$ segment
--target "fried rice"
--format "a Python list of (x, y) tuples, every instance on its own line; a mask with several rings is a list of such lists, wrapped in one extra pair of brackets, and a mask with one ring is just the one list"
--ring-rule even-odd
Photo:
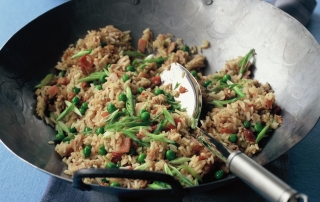
[[(240, 57), (227, 61), (224, 68), (212, 75), (203, 75), (201, 70), (206, 66), (205, 56), (198, 54), (193, 54), (186, 44), (179, 38), (175, 40), (172, 34), (159, 34), (154, 40), (150, 29), (146, 29), (139, 40), (137, 52), (131, 45), (130, 31), (121, 31), (113, 26), (107, 26), (98, 30), (89, 31), (86, 36), (67, 48), (56, 66), (57, 74), (48, 76), (38, 85), (35, 93), (37, 101), (36, 114), (57, 130), (57, 136), (52, 138), (56, 151), (61, 157), (63, 162), (67, 164), (67, 168), (64, 173), (70, 175), (82, 168), (128, 169), (165, 172), (173, 175), (185, 186), (199, 185), (206, 174), (219, 170), (229, 173), (224, 164), (194, 137), (194, 131), (191, 127), (192, 121), (183, 108), (175, 99), (181, 92), (177, 89), (172, 89), (171, 85), (162, 86), (158, 75), (171, 63), (176, 62), (182, 65), (193, 74), (200, 84), (204, 100), (210, 108), (201, 121), (201, 128), (233, 150), (240, 150), (251, 157), (261, 150), (257, 140), (262, 128), (268, 130), (266, 136), (282, 123), (282, 117), (277, 113), (279, 109), (275, 102), (275, 96), (269, 84), (261, 84), (256, 80), (250, 79), (250, 62), (246, 63), (241, 74), (239, 66), (244, 57)], [(155, 182), (137, 179), (107, 178), (87, 178), (84, 182), (99, 184), (105, 186), (117, 186), (140, 189), (149, 188), (166, 188), (168, 187), (154, 186)], [(224, 75), (229, 75), (228, 82), (223, 81)], [(202, 49), (209, 48), (209, 41), (205, 45)], [(148, 56), (141, 53), (147, 52), (154, 52)]]

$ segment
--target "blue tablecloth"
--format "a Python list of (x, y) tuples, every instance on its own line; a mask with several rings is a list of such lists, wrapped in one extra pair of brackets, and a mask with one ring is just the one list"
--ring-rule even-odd
[[(0, 201), (39, 201), (42, 199), (44, 201), (74, 201), (98, 201), (104, 199), (110, 201), (119, 201), (120, 199), (116, 197), (108, 196), (97, 193), (87, 193), (73, 190), (71, 186), (59, 180), (53, 179), (48, 175), (38, 170), (21, 160), (13, 154), (0, 142), (0, 179), (1, 183), (0, 190)], [(318, 155), (320, 151), (320, 140), (319, 136), (320, 130), (320, 123), (318, 123), (308, 136), (286, 154), (276, 161), (266, 167), (297, 190), (308, 195), (311, 201), (316, 201), (320, 200), (320, 159)], [(0, 47), (2, 47), (10, 37), (29, 22), (43, 13), (65, 2), (67, 0), (35, 0), (31, 1), (17, 0), (13, 1), (9, 0), (0, 0)], [(246, 186), (241, 182), (237, 182), (229, 186), (208, 192), (195, 195), (182, 199), (190, 201), (195, 200), (200, 201), (216, 199), (218, 201), (239, 201), (244, 194), (236, 191), (236, 186)], [(320, 41), (320, 5), (317, 5), (309, 23), (307, 27), (319, 43)], [(244, 188), (246, 196), (243, 199), (247, 201), (262, 200), (253, 191), (248, 188)], [(78, 196), (69, 197), (67, 190), (58, 189), (62, 187), (71, 191)], [(59, 194), (63, 194), (63, 197), (55, 197)], [(234, 196), (229, 196), (230, 192)]]

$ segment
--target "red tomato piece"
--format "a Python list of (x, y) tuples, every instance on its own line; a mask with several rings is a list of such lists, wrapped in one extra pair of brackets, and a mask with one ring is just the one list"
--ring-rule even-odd
[(271, 109), (272, 107), (272, 101), (267, 99), (266, 104), (268, 109)]
[(198, 152), (202, 149), (203, 149), (203, 146), (199, 145), (195, 145), (192, 149), (193, 151)]
[(117, 153), (125, 153), (129, 152), (131, 144), (131, 142), (130, 138), (124, 138), (120, 146), (119, 145), (119, 150), (118, 148)]
[(147, 41), (145, 39), (141, 38), (140, 38), (138, 42), (138, 50), (139, 52), (144, 53), (147, 45)]
[(198, 158), (199, 161), (204, 160), (207, 158), (205, 157), (200, 155)]
[(256, 138), (252, 130), (246, 130), (242, 131), (244, 132), (245, 139), (249, 142), (255, 142), (256, 140)]
[(161, 83), (161, 77), (157, 75), (158, 76), (154, 76), (151, 81), (152, 83), (156, 85), (160, 85)]
[(219, 130), (221, 134), (222, 133), (228, 133), (229, 134), (233, 132), (229, 129), (227, 128), (223, 128)]
[(59, 88), (56, 86), (52, 86), (47, 90), (47, 94), (49, 95), (49, 98), (53, 98), (55, 95), (59, 93)]
[(188, 92), (187, 88), (186, 88), (182, 86), (180, 86), (179, 89), (179, 93), (183, 93)]
[(57, 84), (64, 85), (68, 85), (69, 83), (69, 81), (67, 77), (59, 77), (57, 80)]
[(86, 54), (87, 55), (83, 55), (79, 60), (79, 65), (81, 68), (82, 72), (86, 75), (88, 75), (93, 68), (93, 59), (90, 55)]

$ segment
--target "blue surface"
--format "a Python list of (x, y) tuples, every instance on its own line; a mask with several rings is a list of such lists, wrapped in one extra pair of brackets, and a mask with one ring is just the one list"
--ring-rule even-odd
[[(50, 176), (22, 161), (8, 150), (1, 142), (0, 145), (0, 180), (2, 183), (0, 187), (0, 202), (27, 201), (40, 201), (45, 190)], [(0, 47), (2, 47), (10, 38), (13, 35), (28, 23), (40, 15), (53, 8), (67, 1), (65, 0), (31, 0), (33, 1), (17, 0), (13, 1), (9, 0), (0, 0)]]
[[(1, 183), (0, 190), (0, 202), (13, 201), (40, 201), (45, 190), (50, 176), (38, 170), (26, 163), (22, 161), (8, 150), (4, 145), (0, 143), (0, 179)], [(318, 123), (308, 136), (304, 139), (288, 153), (289, 163), (289, 179), (288, 183), (297, 190), (308, 195), (311, 201), (317, 201), (320, 197), (320, 174), (319, 170), (320, 166), (320, 159), (318, 156), (320, 149), (319, 145), (320, 141), (318, 136), (320, 132), (320, 123)], [(0, 47), (2, 47), (10, 37), (29, 22), (45, 12), (65, 2), (67, 0), (35, 0), (31, 1), (17, 0), (0, 0)], [(318, 4), (307, 27), (320, 43), (320, 5)]]

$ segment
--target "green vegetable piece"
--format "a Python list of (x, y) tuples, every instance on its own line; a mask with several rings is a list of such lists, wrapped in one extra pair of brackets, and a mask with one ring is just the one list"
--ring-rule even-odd
[(146, 88), (140, 87), (138, 89), (138, 93), (141, 94), (145, 89)]
[(84, 149), (83, 150), (83, 154), (86, 158), (90, 156), (91, 154), (91, 146), (90, 145), (86, 145)]
[(170, 175), (173, 176), (173, 173), (172, 172), (166, 163), (164, 163), (164, 169), (165, 173)]
[(87, 109), (88, 109), (88, 103), (87, 102), (83, 102), (81, 106), (82, 108)]
[(86, 109), (83, 107), (82, 106), (79, 110), (82, 116), (83, 115), (84, 115), (87, 109)]
[(173, 96), (169, 94), (165, 94), (166, 98), (167, 101), (170, 102), (175, 102), (175, 100)]
[(96, 87), (98, 90), (102, 90), (102, 85), (98, 84), (100, 85), (96, 85)]
[(218, 170), (215, 174), (215, 178), (217, 179), (221, 179), (224, 175), (224, 171), (222, 170)]
[(255, 133), (256, 131), (258, 133), (262, 131), (263, 127), (261, 123), (256, 123), (254, 126)]
[(81, 101), (80, 100), (78, 96), (75, 96), (74, 98), (73, 96), (72, 103), (77, 104)]
[(171, 164), (181, 164), (185, 162), (187, 162), (191, 160), (191, 158), (183, 157), (179, 157), (181, 158), (177, 158), (168, 162)]
[(94, 81), (94, 85), (96, 83), (97, 85), (97, 82), (96, 81), (100, 79), (101, 75), (109, 75), (107, 74), (108, 72), (109, 71), (105, 70), (102, 72), (94, 72), (89, 75), (86, 77), (82, 78), (78, 80), (78, 84), (80, 82), (87, 82)]
[(158, 58), (148, 59), (143, 60), (143, 63), (153, 63), (154, 62), (158, 64), (159, 65), (161, 65), (163, 62), (164, 64), (164, 62), (168, 57), (163, 58), (161, 57)]
[(44, 86), (50, 83), (53, 78), (54, 78), (54, 74), (50, 74), (46, 75), (46, 77), (39, 83), (41, 84), (36, 85), (35, 88), (39, 88)]
[[(120, 130), (120, 131), (131, 139), (139, 144), (139, 145), (149, 147), (149, 145), (147, 143), (143, 142), (138, 138), (137, 137), (134, 133), (129, 130), (131, 129), (126, 129), (128, 130)], [(138, 128), (140, 128), (139, 126)]]
[(163, 113), (165, 117), (172, 125), (176, 126), (176, 124), (173, 117), (172, 116), (166, 109), (163, 109)]
[(110, 185), (110, 187), (120, 187), (120, 183), (118, 182), (112, 182)]
[(115, 163), (111, 162), (109, 162), (106, 164), (106, 168), (118, 168), (118, 167)]
[(70, 135), (69, 135), (62, 140), (62, 142), (69, 142), (73, 139), (74, 139), (75, 136), (72, 134)]
[(234, 99), (224, 100), (213, 100), (212, 102), (208, 102), (208, 104), (212, 104), (216, 106), (217, 107), (222, 108), (223, 106), (224, 105), (232, 103), (238, 100), (240, 98), (232, 98)]
[(111, 66), (113, 64), (108, 64), (105, 68), (108, 70)]
[(149, 112), (145, 109), (141, 109), (139, 112), (139, 115), (140, 117), (142, 113), (147, 112)]
[(108, 183), (110, 182), (105, 178), (103, 178), (102, 177), (101, 182)]
[(125, 82), (131, 78), (126, 74), (125, 73), (122, 77), (122, 81)]
[(75, 109), (75, 104), (73, 103), (65, 109), (58, 117), (56, 120), (59, 121), (61, 120), (66, 116), (72, 111), (73, 111), (74, 107)]
[(164, 94), (164, 91), (162, 89), (158, 88), (156, 88), (154, 92), (155, 96), (156, 95)]
[(151, 183), (153, 184), (148, 184), (148, 187), (151, 189), (165, 189), (165, 188), (155, 183)]
[(154, 140), (155, 141), (166, 142), (171, 144), (175, 142), (166, 138), (166, 134), (164, 133), (156, 135), (157, 134), (146, 133), (146, 136), (148, 136), (148, 138), (144, 138), (143, 141), (150, 141)]
[(71, 57), (72, 58), (80, 57), (84, 55), (89, 54), (91, 53), (92, 49), (88, 49), (90, 50), (81, 51)]
[(89, 127), (87, 127), (84, 129), (84, 133), (88, 133), (92, 131), (93, 130)]
[(166, 183), (165, 183), (158, 181), (154, 181), (153, 183), (148, 185), (149, 188), (154, 189), (164, 189), (171, 188), (171, 186)]
[(239, 87), (242, 85), (232, 83), (230, 80), (227, 80), (226, 82), (230, 87), (233, 91), (234, 90), (239, 97), (240, 98), (246, 97), (245, 96), (245, 95)]
[(127, 96), (125, 94), (121, 93), (120, 95), (119, 93), (118, 100), (121, 101), (126, 102), (127, 100)]
[(66, 71), (60, 71), (58, 75), (60, 77), (64, 77), (66, 73)]
[(186, 170), (195, 178), (199, 181), (202, 181), (202, 177), (201, 179), (200, 175), (197, 174), (194, 169), (193, 170), (190, 166), (184, 165), (182, 165), (178, 167), (179, 169), (182, 168)]
[(203, 85), (206, 89), (210, 84), (211, 86), (212, 82), (211, 80), (206, 80)]
[(170, 161), (174, 159), (175, 159), (176, 155), (174, 151), (170, 150), (167, 150), (165, 156), (166, 156), (166, 160), (167, 159)]
[(161, 133), (161, 132), (168, 122), (168, 120), (166, 119), (162, 119), (158, 125), (154, 132), (154, 134), (158, 134)]
[(130, 116), (134, 116), (134, 103), (131, 89), (129, 88), (131, 87), (127, 87), (126, 92), (127, 99), (126, 106), (128, 113), (129, 111)]
[(150, 113), (148, 112), (143, 112), (140, 116), (140, 118), (144, 121), (148, 121), (150, 118)]
[(148, 65), (144, 63), (140, 65), (139, 64), (138, 69), (142, 69)]
[(246, 70), (248, 65), (251, 58), (252, 57), (255, 55), (255, 49), (251, 49), (249, 52), (249, 53), (246, 54), (240, 62), (239, 61), (238, 67), (240, 67), (239, 74), (240, 75), (242, 76), (245, 71)]
[(229, 74), (225, 74), (222, 78), (221, 81), (225, 83), (229, 80), (231, 80), (231, 76)]
[(196, 70), (193, 70), (190, 72), (192, 75), (193, 76), (197, 79), (201, 79), (200, 78)]
[(60, 130), (59, 129), (62, 129), (64, 132), (69, 133), (69, 129), (68, 128), (63, 122), (59, 121), (55, 122), (58, 124), (56, 125), (58, 128), (58, 131), (61, 131), (58, 133), (64, 133)]
[(96, 133), (97, 135), (102, 134), (105, 132), (104, 129), (104, 127), (100, 127), (96, 129)]
[(229, 137), (229, 141), (233, 143), (236, 143), (238, 139), (238, 136), (235, 134), (231, 134)]
[(134, 66), (130, 65), (126, 67), (126, 71), (128, 72), (131, 71), (129, 72), (134, 72), (135, 70)]
[(55, 136), (55, 140), (59, 142), (63, 140), (65, 137), (63, 133), (61, 133), (63, 134), (59, 133)]
[(177, 147), (179, 147), (179, 144), (177, 142), (175, 142), (173, 143), (171, 144)]
[(130, 147), (130, 149), (128, 153), (126, 154), (130, 155), (134, 155), (136, 152), (136, 150), (132, 147)]
[(77, 94), (81, 91), (81, 89), (76, 87), (74, 87), (72, 91)]
[(108, 103), (107, 108), (107, 110), (110, 114), (117, 110), (117, 109), (114, 104), (110, 103)]
[(251, 123), (250, 122), (246, 120), (246, 122), (245, 120), (243, 124), (244, 126), (244, 127), (248, 129), (249, 127), (250, 129)]
[[(82, 116), (82, 115), (79, 109), (75, 106), (74, 105), (73, 112), (75, 112), (77, 115)], [(67, 107), (71, 107), (69, 106), (73, 104), (75, 105), (77, 103), (72, 103), (66, 100), (65, 101), (65, 105), (66, 103)]]
[(181, 84), (177, 82), (175, 85), (174, 90), (176, 90), (180, 85)]
[(127, 55), (131, 57), (145, 57), (146, 55), (142, 53), (135, 51), (123, 51), (123, 53), (122, 53), (124, 56)]
[(134, 170), (145, 170), (151, 165), (148, 163), (148, 162), (141, 165), (134, 168)]
[(74, 127), (71, 127), (69, 130), (70, 133), (76, 133), (77, 131), (78, 130)]
[(146, 154), (145, 153), (141, 153), (140, 155), (139, 153), (138, 160), (138, 161), (140, 164), (145, 163)]
[(98, 154), (101, 155), (106, 155), (107, 154), (107, 150), (105, 149), (104, 145), (101, 145), (98, 150)]
[(104, 73), (100, 76), (99, 80), (101, 83), (105, 83), (106, 82), (106, 78), (104, 77), (108, 76)]
[(104, 47), (108, 44), (106, 42), (102, 41), (100, 43), (101, 47)]
[(259, 133), (257, 136), (256, 141), (256, 143), (260, 142), (261, 139), (265, 136), (268, 131), (269, 128), (271, 124), (271, 122), (269, 122)]
[(189, 52), (189, 47), (186, 45), (185, 44), (182, 48), (183, 51), (185, 52)]
[(172, 170), (173, 173), (177, 174), (178, 177), (184, 182), (188, 185), (190, 186), (194, 186), (193, 185), (192, 181), (187, 178), (183, 175), (174, 167), (170, 165), (169, 166)]

